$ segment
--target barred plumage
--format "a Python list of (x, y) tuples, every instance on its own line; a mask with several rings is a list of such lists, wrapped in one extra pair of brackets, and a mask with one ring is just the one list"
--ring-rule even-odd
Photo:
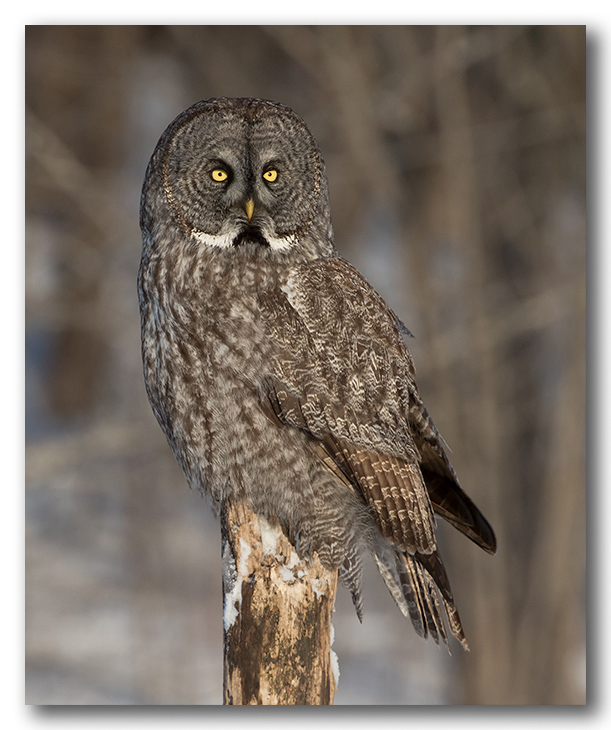
[(249, 99), (216, 99), (198, 103), (178, 117), (165, 131), (149, 163), (141, 203), (143, 251), (139, 280), (145, 382), (153, 410), (191, 486), (209, 494), (217, 508), (227, 496), (248, 500), (255, 511), (280, 524), (304, 556), (316, 551), (326, 567), (335, 568), (351, 591), (359, 617), (363, 614), (360, 584), (362, 556), (372, 553), (392, 596), (419, 633), (447, 643), (444, 613), (451, 633), (466, 647), (466, 641), (435, 540), (435, 512), (491, 553), (497, 546), (490, 526), (460, 487), (437, 432), (418, 394), (413, 363), (402, 336), (410, 333), (364, 278), (337, 254), (333, 244), (324, 163), (307, 126), (290, 110), (276, 103)]

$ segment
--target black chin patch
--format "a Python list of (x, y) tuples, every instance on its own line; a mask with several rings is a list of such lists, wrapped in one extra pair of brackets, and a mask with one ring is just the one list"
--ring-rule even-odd
[(233, 246), (236, 247), (248, 243), (252, 243), (264, 246), (269, 248), (269, 244), (261, 232), (257, 227), (248, 225), (243, 228), (233, 241)]

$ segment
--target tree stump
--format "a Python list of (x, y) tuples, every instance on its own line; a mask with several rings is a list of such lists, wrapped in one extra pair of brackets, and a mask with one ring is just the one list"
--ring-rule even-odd
[(311, 704), (332, 704), (339, 676), (336, 656), (330, 647), (333, 640), (331, 623), (338, 574), (325, 569), (316, 556), (308, 563), (300, 560), (294, 548), (278, 526), (272, 526), (264, 518), (257, 516), (247, 505), (227, 503), (221, 512), (223, 564), (224, 624), (224, 704), (306, 705)]

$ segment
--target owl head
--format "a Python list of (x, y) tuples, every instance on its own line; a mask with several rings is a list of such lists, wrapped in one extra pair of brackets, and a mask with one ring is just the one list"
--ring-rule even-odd
[[(324, 163), (315, 140), (305, 124), (291, 109), (275, 102), (246, 98), (218, 98), (200, 101), (178, 116), (168, 127), (159, 141), (149, 164), (142, 195), (141, 212), (141, 227), (150, 240), (166, 240), (171, 232), (202, 246), (229, 250), (243, 246), (256, 246), (279, 252), (307, 245), (316, 249), (318, 255), (333, 251), (327, 184)], [(158, 237), (161, 226), (165, 235)]]

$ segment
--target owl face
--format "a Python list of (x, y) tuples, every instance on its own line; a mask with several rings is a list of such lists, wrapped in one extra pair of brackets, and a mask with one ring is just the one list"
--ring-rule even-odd
[(150, 165), (158, 166), (164, 195), (179, 226), (193, 238), (205, 245), (220, 248), (229, 248), (247, 244), (255, 244), (279, 250), (291, 248), (309, 231), (313, 221), (328, 220), (328, 199), (324, 165), (314, 138), (299, 117), (291, 110), (276, 103), (250, 99), (214, 99), (200, 102), (179, 116), (170, 126), (160, 141)]

